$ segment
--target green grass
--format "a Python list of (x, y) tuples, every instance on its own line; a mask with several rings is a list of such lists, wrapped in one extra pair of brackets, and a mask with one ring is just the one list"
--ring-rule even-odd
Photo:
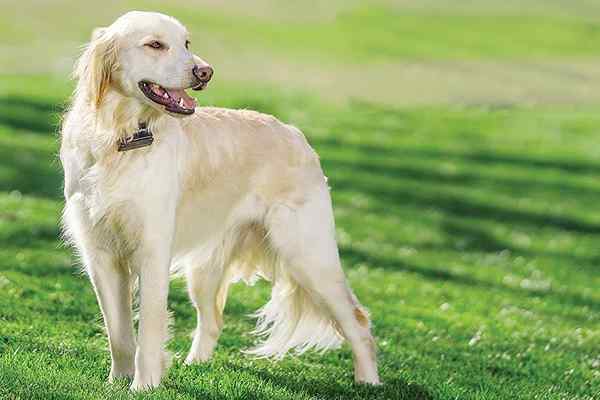
[[(314, 398), (534, 398), (589, 398), (598, 393), (600, 332), (599, 259), (600, 210), (596, 206), (600, 190), (596, 177), (600, 168), (592, 142), (600, 120), (594, 111), (471, 108), (455, 109), (426, 108), (397, 110), (362, 103), (333, 108), (305, 96), (274, 93), (266, 99), (261, 92), (233, 88), (202, 95), (204, 101), (233, 107), (246, 106), (270, 112), (303, 128), (321, 156), (333, 192), (342, 256), (353, 288), (372, 312), (384, 387), (375, 389), (352, 385), (350, 350), (292, 358), (277, 364), (249, 359), (237, 351), (251, 344), (249, 314), (268, 299), (268, 284), (252, 288), (236, 286), (226, 309), (225, 329), (214, 361), (199, 367), (184, 367), (178, 358), (161, 387), (150, 398)], [(2, 313), (0, 396), (23, 398), (65, 398), (128, 397), (125, 384), (110, 386), (105, 383), (109, 360), (98, 311), (89, 283), (73, 268), (69, 250), (59, 247), (57, 220), (61, 207), (59, 166), (55, 160), (56, 142), (54, 123), (68, 89), (47, 98), (27, 99), (28, 79), (14, 78), (0, 109), (0, 213)], [(195, 319), (181, 282), (174, 282), (170, 305), (176, 317), (171, 348), (178, 356), (186, 353)], [(33, 81), (32, 91), (54, 85), (39, 78)]]
[[(201, 10), (185, 2), (167, 4), (152, 1), (164, 12), (184, 16), (195, 39), (196, 50), (212, 44), (207, 41), (238, 42), (243, 38), (243, 49), (266, 49), (296, 58), (311, 57), (337, 62), (368, 63), (406, 59), (452, 59), (568, 57), (572, 56), (589, 57), (597, 55), (600, 35), (600, 18), (577, 18), (557, 13), (550, 15), (520, 15), (518, 8), (511, 13), (486, 15), (474, 14), (462, 10), (457, 13), (437, 11), (433, 9), (429, 12), (402, 9), (384, 4), (368, 4), (340, 10), (332, 18), (304, 19), (277, 18), (258, 15), (249, 16), (242, 12), (234, 13), (209, 6)], [(59, 30), (50, 29), (54, 21), (47, 16), (62, 12), (54, 6), (41, 3), (38, 10), (25, 10), (39, 16), (42, 26), (48, 25), (50, 38), (57, 41), (40, 40), (39, 25), (22, 26), (21, 20), (7, 14), (0, 17), (0, 32), (7, 38), (6, 45), (15, 46), (37, 42), (46, 46), (58, 46), (78, 36), (82, 41), (89, 37), (89, 24), (110, 23), (114, 17), (99, 19), (92, 14), (85, 14), (82, 19)], [(119, 12), (138, 7), (146, 9), (148, 2), (130, 1), (114, 9)], [(597, 17), (600, 11), (596, 9), (592, 16)]]
[[(236, 82), (216, 74), (214, 85), (198, 96), (201, 104), (258, 109), (300, 126), (320, 155), (332, 189), (341, 255), (351, 284), (372, 315), (384, 386), (373, 388), (352, 384), (352, 356), (347, 346), (323, 356), (315, 354), (287, 358), (279, 363), (248, 358), (238, 351), (253, 344), (251, 313), (267, 301), (270, 287), (263, 281), (254, 287), (234, 286), (225, 311), (225, 328), (212, 362), (188, 368), (181, 363), (190, 345), (195, 316), (181, 281), (173, 281), (169, 307), (174, 313), (173, 337), (168, 346), (177, 357), (159, 389), (143, 395), (130, 395), (125, 381), (108, 385), (109, 356), (99, 311), (88, 279), (80, 274), (70, 250), (60, 244), (58, 222), (62, 205), (62, 176), (57, 158), (59, 117), (72, 87), (64, 73), (20, 74), (14, 62), (29, 50), (41, 48), (36, 29), (62, 20), (39, 1), (26, 4), (32, 20), (22, 16), (0, 26), (15, 46), (0, 45), (4, 55), (0, 83), (0, 399), (57, 399), (136, 398), (169, 399), (595, 399), (600, 398), (600, 235), (600, 149), (597, 145), (600, 117), (594, 104), (577, 107), (482, 104), (475, 106), (441, 105), (400, 107), (358, 100), (332, 104), (324, 92), (299, 92), (284, 85), (244, 80), (242, 64)], [(595, 15), (503, 12), (498, 20), (489, 1), (480, 0), (477, 13), (469, 16), (463, 6), (458, 12), (393, 8), (380, 2), (376, 7), (346, 6), (338, 18), (312, 17), (310, 8), (289, 25), (265, 14), (242, 19), (242, 12), (215, 6), (179, 15), (197, 33), (212, 35), (230, 58), (241, 41), (266, 56), (264, 64), (283, 57), (344, 67), (408, 57), (438, 59), (561, 57), (589, 56), (595, 52)], [(48, 55), (31, 63), (56, 62), (78, 37), (83, 41), (95, 16), (90, 10), (82, 19), (48, 32)], [(102, 18), (115, 11), (113, 4), (97, 10)], [(184, 2), (173, 2), (172, 10), (187, 10)], [(48, 10), (48, 19), (37, 25), (33, 22)], [(584, 9), (585, 1), (572, 2)]]
[(326, 21), (291, 23), (287, 21), (266, 21), (258, 19), (215, 14), (200, 14), (190, 21), (227, 39), (243, 36), (245, 46), (266, 45), (275, 51), (281, 51), (298, 56), (317, 56), (340, 60), (367, 63), (403, 59), (513, 58), (517, 57), (536, 58), (548, 56), (595, 56), (598, 50), (597, 41), (600, 36), (600, 22), (575, 20), (570, 18), (550, 17), (545, 18), (522, 16), (440, 15), (404, 14), (388, 8), (375, 8), (371, 6), (338, 15), (333, 23)]

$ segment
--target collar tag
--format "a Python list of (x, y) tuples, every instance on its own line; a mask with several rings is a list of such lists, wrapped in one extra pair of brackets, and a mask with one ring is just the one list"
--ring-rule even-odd
[(153, 143), (154, 139), (152, 133), (144, 122), (139, 122), (139, 129), (132, 135), (126, 138), (122, 139), (118, 142), (118, 151), (121, 152), (132, 150), (143, 147), (149, 146)]

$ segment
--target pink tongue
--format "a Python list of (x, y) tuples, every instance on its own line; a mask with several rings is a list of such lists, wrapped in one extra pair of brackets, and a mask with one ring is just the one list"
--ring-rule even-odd
[(167, 91), (171, 98), (178, 102), (180, 98), (182, 98), (184, 103), (185, 108), (191, 109), (196, 107), (196, 100), (188, 95), (183, 89), (169, 89)]

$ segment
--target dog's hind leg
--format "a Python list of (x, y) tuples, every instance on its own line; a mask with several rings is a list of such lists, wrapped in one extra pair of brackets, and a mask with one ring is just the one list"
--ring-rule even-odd
[(295, 291), (304, 291), (313, 305), (306, 307), (306, 299), (296, 305), (304, 304), (306, 308), (300, 311), (297, 330), (301, 329), (302, 321), (319, 319), (309, 313), (324, 313), (326, 318), (330, 319), (331, 325), (341, 332), (350, 343), (353, 353), (355, 381), (360, 382), (378, 384), (379, 380), (376, 363), (375, 344), (370, 332), (370, 325), (368, 314), (358, 302), (348, 285), (340, 263), (336, 241), (331, 201), (327, 187), (323, 185), (316, 190), (308, 201), (298, 207), (288, 207), (284, 205), (277, 205), (271, 210), (267, 220), (270, 243), (281, 259), (281, 266), (300, 287)]
[(189, 296), (197, 311), (197, 326), (193, 336), (193, 342), (189, 353), (185, 360), (186, 364), (190, 364), (206, 361), (211, 358), (223, 325), (222, 314), (226, 293), (220, 293), (220, 290), (228, 290), (222, 287), (224, 273), (222, 265), (214, 266), (210, 264), (202, 267), (189, 267), (186, 273)]

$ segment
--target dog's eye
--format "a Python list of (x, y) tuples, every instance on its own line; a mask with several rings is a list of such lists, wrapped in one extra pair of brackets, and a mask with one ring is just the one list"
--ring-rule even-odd
[(146, 44), (146, 46), (148, 46), (154, 49), (160, 49), (164, 48), (164, 46), (161, 42), (157, 41), (153, 41)]
[(186, 40), (185, 45), (186, 49), (189, 49), (189, 45), (191, 44), (189, 40)]

